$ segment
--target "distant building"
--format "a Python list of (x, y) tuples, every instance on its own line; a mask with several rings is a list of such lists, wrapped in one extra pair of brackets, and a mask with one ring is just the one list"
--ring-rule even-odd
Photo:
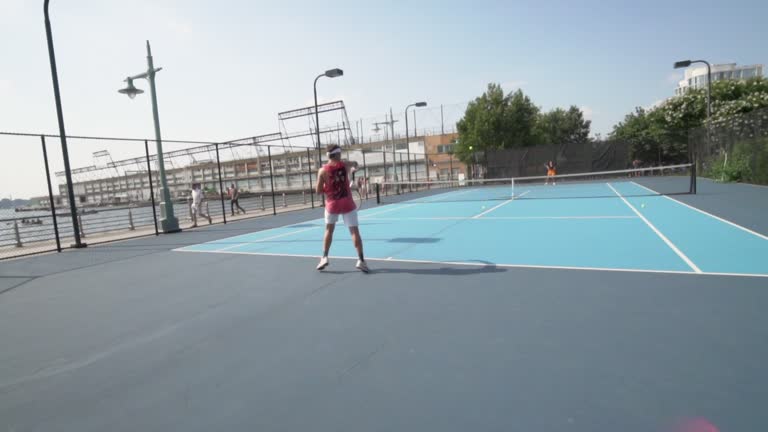
[[(225, 188), (234, 182), (243, 194), (270, 194), (274, 188), (275, 194), (307, 192), (314, 187), (318, 167), (313, 152), (305, 148), (298, 148), (281, 153), (274, 152), (279, 147), (274, 147), (270, 157), (264, 148), (250, 157), (236, 158), (234, 152), (222, 152), (221, 169), (223, 179), (219, 180), (217, 163), (212, 160), (199, 160), (186, 165), (171, 165), (166, 168), (166, 175), (171, 196), (175, 200), (184, 200), (189, 196), (192, 183), (200, 183), (203, 189), (214, 197), (218, 194), (221, 186)], [(403, 137), (397, 137), (394, 152), (390, 140), (343, 146), (342, 158), (358, 162), (362, 175), (369, 178), (371, 183), (395, 180), (394, 167), (398, 181), (408, 180), (417, 181), (456, 178), (467, 173), (467, 167), (452, 155), (458, 134), (453, 133), (442, 135), (410, 137), (408, 145)], [(73, 188), (77, 203), (81, 205), (121, 205), (150, 201), (150, 185), (148, 172), (127, 170), (147, 163), (145, 158), (138, 158), (114, 161), (107, 166), (97, 167), (85, 167), (73, 169)], [(204, 155), (216, 150), (209, 146), (165, 152), (166, 161), (192, 153)], [(66, 198), (67, 192), (64, 173), (57, 173), (59, 180), (59, 193)], [(159, 173), (153, 169), (152, 176), (155, 198), (159, 195)], [(47, 198), (41, 197), (40, 202), (47, 202)]]
[[(711, 66), (711, 73), (713, 82), (725, 80), (744, 80), (755, 77), (763, 77), (763, 64), (745, 65), (740, 66), (734, 63), (728, 64), (716, 64)], [(706, 88), (707, 84), (707, 67), (704, 65), (686, 68), (683, 80), (679, 82), (674, 95), (682, 95), (690, 89)]]

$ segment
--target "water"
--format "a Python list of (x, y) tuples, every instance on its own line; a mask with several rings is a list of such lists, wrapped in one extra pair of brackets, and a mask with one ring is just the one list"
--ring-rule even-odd
[[(50, 211), (16, 212), (12, 209), (0, 209), (0, 247), (15, 245), (17, 241), (13, 222), (17, 224), (21, 241), (23, 245), (55, 240), (55, 232)], [(81, 209), (87, 211), (94, 210), (98, 213), (81, 215), (82, 229), (87, 236), (98, 233), (121, 231), (128, 231), (130, 226), (129, 208), (118, 208), (101, 207)], [(69, 209), (61, 206), (57, 211), (57, 221), (62, 244), (68, 244), (74, 236)], [(130, 213), (135, 229), (150, 227), (154, 224), (151, 206), (130, 207)], [(240, 199), (240, 205), (250, 213), (260, 211), (262, 207), (269, 211), (272, 207), (272, 198), (269, 194), (262, 197), (256, 196)], [(189, 223), (190, 219), (189, 205), (185, 203), (174, 203), (174, 211), (181, 224)], [(309, 195), (304, 196), (299, 193), (287, 195), (285, 199), (287, 206), (303, 205), (305, 201), (309, 204), (310, 199)], [(221, 201), (214, 199), (207, 200), (210, 215), (215, 219), (220, 219), (222, 214)], [(24, 219), (41, 219), (42, 225), (21, 224)], [(283, 206), (282, 194), (276, 194), (275, 204), (278, 208)], [(230, 213), (230, 202), (225, 200), (225, 212)], [(159, 204), (156, 211), (158, 220), (160, 219)]]

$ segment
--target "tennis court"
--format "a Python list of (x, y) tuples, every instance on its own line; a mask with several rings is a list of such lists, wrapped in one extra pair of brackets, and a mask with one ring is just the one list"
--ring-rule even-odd
[[(498, 266), (730, 275), (768, 277), (768, 237), (681, 202), (665, 191), (683, 193), (688, 184), (686, 175), (654, 177), (628, 177), (626, 172), (609, 176), (591, 175), (587, 178), (562, 176), (560, 184), (543, 185), (539, 180), (512, 185), (505, 181), (459, 182), (447, 189), (423, 190), (412, 197), (413, 184), (399, 184), (400, 194), (393, 204), (366, 208), (359, 213), (367, 260)], [(177, 249), (182, 252), (196, 252), (307, 257), (318, 256), (324, 225), (322, 218)], [(331, 254), (334, 259), (357, 259), (347, 229), (337, 229)]]
[(315, 271), (322, 235), (321, 209), (310, 209), (97, 246), (0, 263), (0, 340), (6, 349), (0, 350), (0, 430), (92, 431), (239, 430), (280, 431), (568, 431), (755, 431), (768, 421), (765, 409), (768, 353), (765, 217), (768, 188), (703, 181), (698, 195), (661, 195), (648, 191), (685, 191), (685, 177), (658, 176), (571, 183), (496, 185), (432, 185), (366, 201), (360, 222), (373, 273), (365, 275), (354, 269), (354, 254), (344, 226), (338, 227), (329, 269)]

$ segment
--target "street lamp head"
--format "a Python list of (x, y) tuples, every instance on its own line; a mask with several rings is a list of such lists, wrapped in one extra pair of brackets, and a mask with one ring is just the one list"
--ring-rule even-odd
[(686, 60), (682, 61), (679, 61), (674, 63), (674, 67), (675, 69), (682, 68), (686, 68), (690, 66), (692, 62), (691, 60)]
[(325, 72), (325, 76), (331, 78), (335, 78), (341, 76), (343, 76), (343, 70), (342, 70), (338, 68), (328, 70)]
[(427, 102), (418, 102), (414, 104), (416, 105), (414, 106), (419, 107), (425, 107), (427, 106)]
[(124, 88), (117, 91), (122, 94), (126, 94), (129, 98), (133, 99), (138, 94), (142, 94), (143, 90), (139, 89), (134, 86), (133, 81), (131, 78), (127, 78), (129, 79), (126, 79), (127, 84), (126, 88)]

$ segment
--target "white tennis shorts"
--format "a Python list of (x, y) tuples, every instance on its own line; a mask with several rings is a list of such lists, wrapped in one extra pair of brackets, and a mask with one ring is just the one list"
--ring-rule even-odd
[(339, 216), (342, 216), (344, 223), (347, 227), (355, 227), (359, 226), (358, 219), (358, 214), (357, 210), (342, 214), (331, 214), (326, 209), (325, 214), (325, 224), (336, 224), (338, 220)]

